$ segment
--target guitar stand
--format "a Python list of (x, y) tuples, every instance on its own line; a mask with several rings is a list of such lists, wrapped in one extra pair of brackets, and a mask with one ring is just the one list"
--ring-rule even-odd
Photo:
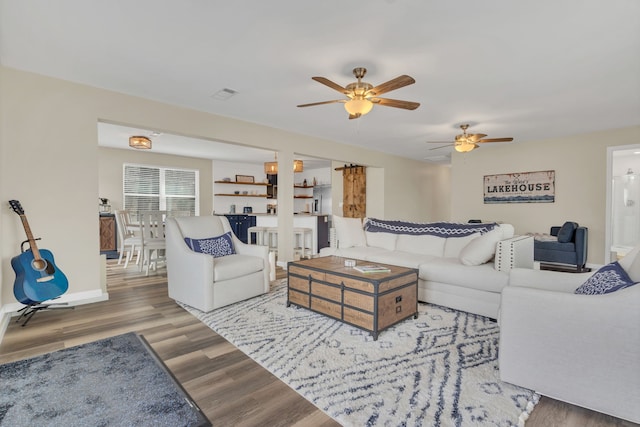
[(57, 309), (74, 309), (74, 306), (68, 307), (66, 303), (62, 303), (44, 304), (41, 302), (34, 302), (27, 305), (21, 309), (16, 312), (18, 313), (22, 312), (16, 321), (17, 324), (21, 319), (25, 319), (21, 326), (24, 327), (34, 315), (38, 312), (42, 310)]

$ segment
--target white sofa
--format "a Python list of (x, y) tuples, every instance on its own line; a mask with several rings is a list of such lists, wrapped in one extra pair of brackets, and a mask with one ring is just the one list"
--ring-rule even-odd
[[(499, 363), (500, 379), (533, 390), (543, 395), (635, 422), (640, 424), (640, 284), (601, 295), (582, 295), (573, 293), (592, 273), (564, 273), (537, 270), (513, 269), (510, 273), (509, 285), (503, 289), (500, 316), (500, 342)], [(625, 258), (619, 262), (635, 282), (640, 280), (640, 257), (636, 257), (635, 268), (627, 269), (632, 260)]]
[[(449, 307), (497, 319), (500, 300), (500, 293), (509, 281), (508, 267), (499, 272), (492, 260), (500, 242), (511, 243), (503, 246), (508, 251), (516, 251), (520, 254), (501, 254), (517, 261), (509, 263), (509, 266), (533, 268), (533, 239), (529, 237), (514, 237), (514, 227), (509, 224), (499, 224), (495, 229), (483, 234), (477, 233), (464, 237), (439, 237), (432, 235), (415, 235), (365, 231), (363, 227), (369, 219), (346, 218), (334, 216), (335, 241), (330, 248), (321, 249), (321, 256), (333, 255), (370, 262), (384, 263), (418, 269), (418, 300)], [(427, 224), (415, 224), (421, 226)]]
[[(234, 235), (226, 216), (195, 216), (187, 217), (166, 218), (166, 248), (168, 287), (169, 297), (205, 312), (269, 292), (270, 265), (268, 256), (268, 247), (245, 244)], [(198, 239), (208, 239), (230, 232), (235, 254), (215, 258), (210, 254), (195, 252), (185, 243), (185, 238)]]

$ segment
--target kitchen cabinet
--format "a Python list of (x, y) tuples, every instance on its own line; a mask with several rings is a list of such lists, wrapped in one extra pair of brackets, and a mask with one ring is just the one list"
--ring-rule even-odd
[(248, 229), (256, 225), (256, 216), (237, 214), (228, 214), (224, 216), (226, 216), (229, 221), (232, 230), (236, 237), (244, 243), (248, 243)]

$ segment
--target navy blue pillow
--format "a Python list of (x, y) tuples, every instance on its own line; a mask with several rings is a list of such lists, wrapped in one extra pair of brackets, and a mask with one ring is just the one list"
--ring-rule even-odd
[(575, 294), (596, 295), (610, 293), (629, 287), (636, 284), (628, 275), (626, 272), (618, 262), (605, 265), (601, 268), (589, 278), (586, 282), (576, 289)]
[(567, 243), (572, 241), (574, 233), (578, 226), (578, 224), (574, 222), (565, 222), (558, 232), (557, 239), (559, 243)]
[(184, 238), (185, 242), (193, 251), (208, 254), (216, 257), (220, 257), (235, 254), (231, 232), (228, 232), (222, 235), (210, 238), (198, 239)]

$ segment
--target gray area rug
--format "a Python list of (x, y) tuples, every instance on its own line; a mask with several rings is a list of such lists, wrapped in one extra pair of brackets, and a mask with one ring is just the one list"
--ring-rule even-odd
[(210, 424), (157, 358), (143, 338), (133, 333), (118, 336), (46, 354), (29, 359), (0, 365), (0, 426), (23, 426), (202, 426)]
[(499, 326), (487, 318), (429, 304), (419, 304), (419, 319), (408, 319), (382, 332), (376, 342), (367, 332), (302, 308), (286, 307), (286, 279), (273, 285), (271, 293), (206, 313), (184, 306), (194, 315), (338, 422), (345, 426), (506, 426), (523, 425), (540, 397), (535, 392), (500, 381), (497, 362)]

